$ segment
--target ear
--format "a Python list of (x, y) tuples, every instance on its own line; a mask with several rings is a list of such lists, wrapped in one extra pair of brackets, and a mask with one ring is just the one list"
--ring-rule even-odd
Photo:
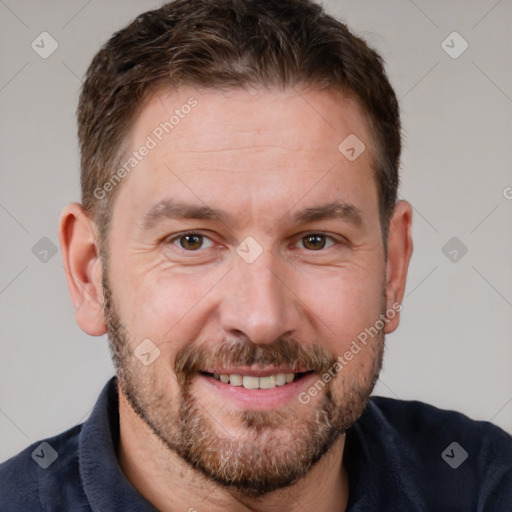
[(72, 203), (65, 208), (61, 215), (59, 226), (59, 238), (68, 287), (70, 291), (72, 301), (74, 305), (76, 321), (80, 328), (89, 335), (98, 336), (107, 332), (103, 311), (103, 293), (101, 281), (102, 270), (96, 233), (93, 222), (80, 204)]
[(386, 271), (386, 310), (397, 312), (393, 317), (389, 316), (384, 332), (388, 334), (392, 332), (398, 327), (399, 321), (399, 313), (404, 295), (408, 268), (413, 249), (413, 245), (411, 232), (412, 220), (412, 209), (409, 203), (405, 201), (399, 201), (395, 206), (390, 223), (388, 238), (388, 251)]

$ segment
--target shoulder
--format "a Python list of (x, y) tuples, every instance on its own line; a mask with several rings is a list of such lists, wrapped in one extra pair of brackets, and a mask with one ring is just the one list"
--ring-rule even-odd
[(400, 471), (409, 475), (421, 494), (430, 493), (434, 501), (436, 494), (445, 500), (450, 496), (473, 507), (467, 510), (504, 510), (512, 506), (512, 436), (490, 422), (473, 420), (461, 413), (437, 408), (419, 401), (405, 401), (373, 396), (359, 424), (365, 438), (374, 435), (370, 430), (375, 429), (384, 436), (384, 442), (395, 450)]
[(476, 421), (459, 412), (441, 409), (419, 401), (409, 401), (380, 397), (372, 397), (367, 410), (373, 421), (377, 421), (388, 427), (389, 431), (398, 433), (405, 443), (412, 442), (416, 444), (420, 441), (443, 442), (450, 438), (462, 445), (466, 444), (467, 448), (477, 451), (484, 456), (489, 455), (496, 456), (496, 460), (510, 466), (511, 462), (512, 436), (488, 421)]
[[(42, 510), (59, 510), (58, 503), (79, 503), (81, 499), (81, 490), (78, 459), (78, 452), (79, 436), (83, 425), (78, 425), (56, 436), (34, 443), (10, 459), (0, 465), (0, 510), (7, 512), (13, 510), (35, 511)], [(51, 502), (51, 508), (46, 507)]]

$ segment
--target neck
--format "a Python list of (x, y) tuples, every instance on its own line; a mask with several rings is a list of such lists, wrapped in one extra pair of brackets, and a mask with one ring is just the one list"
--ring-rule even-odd
[(258, 499), (251, 498), (215, 483), (193, 468), (165, 445), (133, 410), (120, 390), (119, 397), (120, 435), (119, 450), (119, 463), (126, 477), (139, 493), (157, 509), (163, 512), (170, 512), (178, 510), (222, 512), (240, 512), (247, 510), (258, 512), (276, 511), (283, 512), (296, 512), (306, 510), (315, 510), (319, 512), (339, 512), (345, 510), (348, 499), (348, 477), (342, 462), (345, 438), (344, 434), (330, 450), (311, 470), (307, 475), (291, 486), (270, 493)]

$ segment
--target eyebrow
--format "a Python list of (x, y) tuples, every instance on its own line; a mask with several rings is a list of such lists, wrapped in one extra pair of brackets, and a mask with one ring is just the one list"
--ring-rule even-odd
[(345, 220), (353, 224), (357, 227), (361, 227), (363, 224), (363, 216), (361, 211), (353, 205), (340, 201), (335, 201), (327, 204), (315, 207), (307, 208), (297, 213), (292, 216), (293, 222), (298, 223), (305, 223), (329, 219), (340, 219)]
[[(144, 230), (148, 230), (152, 228), (161, 221), (167, 219), (182, 219), (213, 220), (227, 223), (231, 217), (228, 213), (222, 210), (213, 208), (203, 205), (202, 206), (165, 199), (153, 206), (144, 216), (142, 222), (142, 226)], [(302, 224), (329, 219), (341, 219), (349, 222), (358, 227), (363, 226), (363, 217), (361, 211), (353, 205), (340, 201), (335, 201), (323, 205), (307, 208), (296, 213), (291, 216), (292, 223)]]
[(167, 199), (161, 201), (151, 208), (151, 210), (144, 215), (142, 225), (144, 230), (153, 228), (156, 224), (165, 219), (187, 219), (214, 220), (226, 222), (229, 217), (227, 213), (221, 210), (211, 208), (207, 206), (199, 206), (186, 203), (176, 202)]

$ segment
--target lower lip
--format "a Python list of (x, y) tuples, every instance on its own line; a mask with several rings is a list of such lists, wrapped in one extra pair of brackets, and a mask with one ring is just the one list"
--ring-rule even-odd
[(235, 386), (221, 382), (211, 377), (199, 374), (197, 378), (201, 385), (206, 387), (221, 395), (222, 399), (230, 402), (239, 408), (246, 410), (270, 410), (285, 406), (293, 402), (298, 402), (298, 397), (301, 392), (310, 387), (317, 378), (316, 373), (307, 374), (297, 380), (287, 384), (269, 389), (247, 389), (242, 386)]

